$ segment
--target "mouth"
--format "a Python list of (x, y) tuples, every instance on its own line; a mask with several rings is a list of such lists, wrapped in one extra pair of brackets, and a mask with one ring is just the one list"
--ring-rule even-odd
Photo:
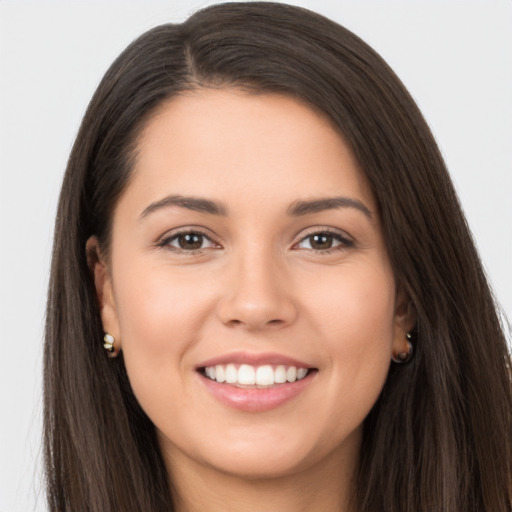
[(269, 365), (271, 364), (258, 365), (227, 363), (229, 364), (220, 364), (201, 367), (197, 370), (206, 378), (220, 384), (228, 384), (235, 387), (249, 389), (266, 389), (289, 383), (294, 383), (303, 379), (317, 370), (314, 368), (309, 368), (301, 366), (289, 365)]
[(316, 379), (319, 370), (304, 363), (293, 359), (273, 354), (250, 355), (245, 353), (237, 353), (224, 356), (206, 361), (196, 367), (196, 372), (208, 393), (219, 403), (230, 408), (243, 412), (261, 412), (273, 410), (302, 395)]

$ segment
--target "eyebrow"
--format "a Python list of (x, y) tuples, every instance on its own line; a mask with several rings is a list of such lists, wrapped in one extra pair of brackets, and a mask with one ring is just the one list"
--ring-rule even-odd
[[(139, 219), (140, 220), (157, 211), (166, 208), (175, 206), (203, 213), (222, 216), (227, 216), (227, 208), (222, 204), (206, 199), (188, 196), (175, 195), (171, 195), (152, 203), (140, 214)], [(354, 208), (360, 211), (369, 219), (373, 219), (373, 213), (359, 200), (352, 198), (340, 196), (303, 201), (296, 201), (291, 204), (287, 211), (288, 215), (295, 216), (300, 216), (317, 213), (326, 210), (344, 208)]]
[(294, 216), (299, 216), (317, 213), (326, 210), (344, 208), (354, 208), (362, 212), (367, 218), (372, 219), (373, 217), (373, 212), (360, 201), (356, 199), (347, 197), (340, 196), (338, 197), (323, 198), (305, 201), (297, 201), (291, 204), (288, 210), (288, 214)]
[(194, 197), (187, 197), (179, 195), (171, 195), (152, 203), (140, 214), (139, 219), (140, 220), (157, 211), (166, 208), (175, 206), (203, 213), (223, 216), (227, 215), (227, 210), (225, 206), (210, 200)]

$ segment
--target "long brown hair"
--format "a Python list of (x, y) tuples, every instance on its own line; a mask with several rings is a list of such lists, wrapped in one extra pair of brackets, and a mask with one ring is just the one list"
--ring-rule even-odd
[(138, 135), (148, 118), (162, 101), (187, 89), (201, 87), (242, 87), (250, 93), (278, 92), (294, 96), (326, 114), (351, 147), (372, 188), (379, 207), (385, 240), (398, 285), (407, 293), (417, 313), (415, 357), (408, 365), (392, 365), (381, 395), (365, 422), (356, 498), (360, 512), (510, 512), (512, 505), (512, 394), (510, 357), (492, 296), (470, 234), (438, 148), (418, 108), (397, 77), (377, 53), (348, 30), (321, 16), (301, 8), (265, 2), (219, 4), (198, 12), (182, 24), (167, 24), (151, 30), (132, 43), (110, 67), (91, 101), (70, 155), (58, 206), (47, 310), (44, 365), (45, 397), (44, 441), (49, 511), (172, 511), (172, 492), (152, 424), (132, 394), (122, 357), (108, 360), (102, 345), (103, 332), (92, 277), (86, 261), (85, 242), (94, 234), (107, 254), (113, 208), (129, 181)]

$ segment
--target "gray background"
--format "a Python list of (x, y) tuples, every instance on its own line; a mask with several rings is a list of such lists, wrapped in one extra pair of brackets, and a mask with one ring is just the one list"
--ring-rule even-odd
[[(214, 3), (189, 0), (101, 2), (0, 0), (0, 220), (1, 224), (0, 281), (1, 318), (0, 371), (0, 512), (44, 511), (40, 472), (42, 329), (54, 214), (63, 169), (81, 118), (94, 89), (111, 62), (129, 42), (145, 30), (163, 22), (180, 21), (200, 7)], [(304, 0), (294, 2), (333, 18), (365, 39), (389, 62), (417, 100), (438, 141), (450, 169), (496, 295), (508, 315), (512, 317), (512, 148), (512, 2), (508, 0), (348, 1)]]

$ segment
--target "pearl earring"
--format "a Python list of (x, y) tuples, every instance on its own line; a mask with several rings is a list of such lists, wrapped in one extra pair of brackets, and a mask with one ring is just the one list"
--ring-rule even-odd
[(107, 351), (108, 352), (108, 356), (112, 358), (117, 356), (119, 351), (114, 348), (115, 339), (111, 334), (107, 333), (105, 333), (104, 338), (104, 347)]

